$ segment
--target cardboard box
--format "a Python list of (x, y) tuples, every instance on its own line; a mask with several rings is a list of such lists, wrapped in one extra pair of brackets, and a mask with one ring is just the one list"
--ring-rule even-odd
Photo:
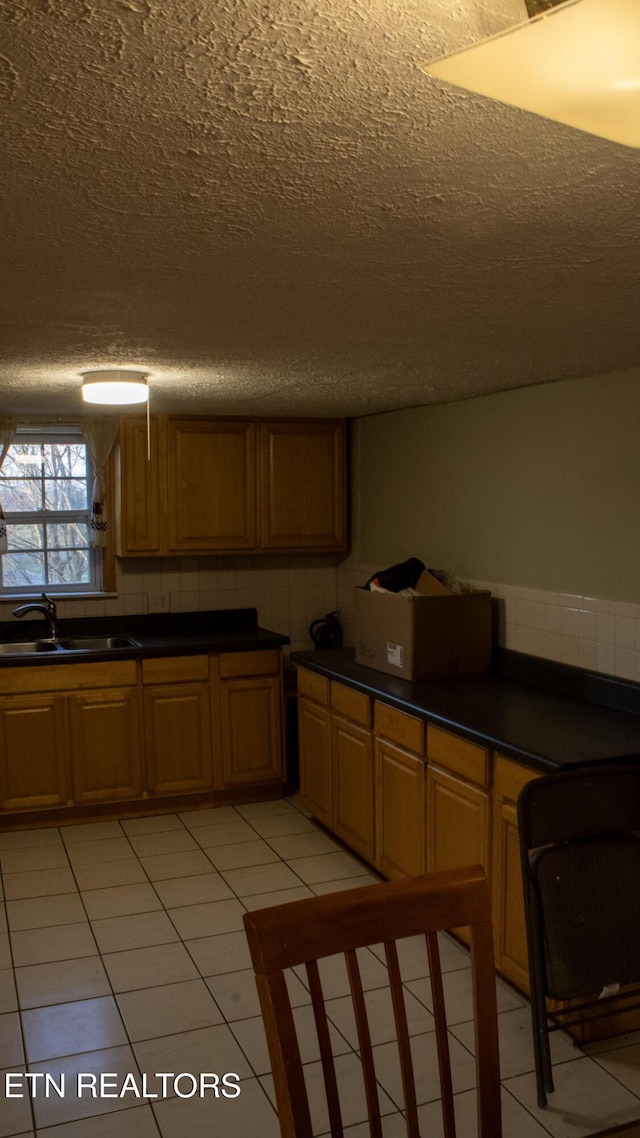
[(440, 677), (455, 677), (487, 673), (491, 664), (491, 594), (487, 592), (457, 594), (447, 591), (441, 594), (409, 596), (357, 588), (355, 592), (355, 662), (407, 680), (418, 680)]

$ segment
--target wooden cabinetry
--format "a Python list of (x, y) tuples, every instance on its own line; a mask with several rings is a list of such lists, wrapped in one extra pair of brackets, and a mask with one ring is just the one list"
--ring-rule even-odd
[(428, 732), (427, 756), (428, 760), (427, 868), (429, 872), (459, 867), (463, 865), (482, 864), (489, 874), (491, 817), (489, 788), (490, 782), (490, 756), (486, 749), (431, 725)]
[(424, 726), (420, 720), (378, 702), (374, 705), (369, 696), (337, 681), (330, 681), (308, 669), (298, 670), (298, 707), (301, 795), (302, 801), (312, 814), (366, 860), (375, 865), (389, 878), (424, 872)]
[(213, 778), (209, 660), (206, 655), (142, 660), (145, 738), (146, 780), (150, 795), (167, 795), (213, 788)]
[(251, 549), (256, 548), (256, 525), (255, 464), (256, 428), (253, 422), (233, 420), (192, 420), (170, 419), (167, 424), (167, 547), (169, 553)]
[(136, 809), (146, 800), (207, 793), (210, 801), (241, 801), (261, 795), (274, 797), (283, 786), (282, 687), (280, 649), (249, 652), (157, 658), (9, 668), (2, 669), (3, 696), (0, 700), (0, 810), (6, 815), (36, 810), (101, 807), (126, 801)]
[(215, 681), (217, 693), (218, 726), (221, 740), (220, 753), (220, 784), (224, 789), (247, 785), (257, 785), (283, 782), (283, 702), (280, 651), (265, 651), (226, 653), (217, 658)]
[(119, 556), (163, 556), (245, 550), (298, 550), (339, 551), (346, 548), (345, 426), (343, 421), (310, 420), (261, 422), (253, 420), (193, 418), (159, 416), (151, 418), (151, 460), (147, 453), (146, 419), (122, 416), (120, 423), (120, 439), (116, 462), (118, 551)]
[(333, 680), (331, 686), (331, 746), (333, 831), (367, 861), (374, 861), (374, 771), (372, 737), (370, 726), (370, 701), (368, 697)]
[(6, 811), (16, 811), (65, 805), (71, 799), (71, 785), (68, 748), (68, 719), (65, 699), (55, 694), (9, 695), (0, 701), (0, 808)]
[(496, 960), (496, 965), (504, 976), (525, 992), (529, 992), (527, 946), (516, 803), (520, 791), (532, 778), (537, 777), (534, 772), (496, 753), (494, 757), (493, 797), (493, 830), (491, 868), (492, 888), (492, 914)]
[(375, 765), (376, 865), (385, 876), (391, 878), (422, 874), (425, 869), (425, 765), (423, 756), (424, 728), (422, 722), (395, 709), (376, 702), (374, 712), (375, 740)]
[(298, 669), (298, 725), (300, 768), (300, 793), (303, 804), (325, 826), (330, 827), (332, 822), (331, 726), (331, 718), (329, 704), (329, 681), (307, 669)]
[(261, 545), (263, 549), (308, 549), (338, 551), (346, 549), (346, 511), (344, 423), (340, 421), (321, 420), (317, 421), (284, 421), (262, 422), (260, 426), (261, 480), (260, 498), (261, 512)]
[(91, 692), (72, 693), (69, 697), (70, 731), (70, 747), (74, 803), (80, 803), (133, 799), (141, 796), (143, 783), (141, 742), (137, 691), (135, 687), (102, 689)]
[[(455, 868), (465, 865), (482, 864), (489, 876), (490, 862), (491, 809), (489, 786), (490, 782), (490, 755), (486, 749), (431, 725), (428, 732), (427, 815), (427, 872)], [(466, 930), (457, 930), (463, 939), (468, 939)]]
[(120, 556), (150, 556), (165, 553), (166, 539), (164, 529), (165, 513), (161, 506), (162, 487), (160, 473), (164, 458), (164, 436), (160, 430), (159, 422), (155, 417), (150, 420), (150, 455), (148, 451), (146, 418), (137, 417), (121, 417), (119, 427), (119, 445), (116, 452), (116, 549)]

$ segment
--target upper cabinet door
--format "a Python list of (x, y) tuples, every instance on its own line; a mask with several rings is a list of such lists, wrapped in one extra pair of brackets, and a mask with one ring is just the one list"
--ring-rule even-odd
[(120, 419), (119, 470), (117, 479), (118, 553), (124, 556), (143, 556), (163, 553), (164, 544), (160, 506), (160, 465), (159, 446), (160, 434), (158, 420), (152, 417), (150, 424), (150, 459), (148, 455), (147, 424), (146, 418), (124, 416)]
[(231, 420), (168, 420), (168, 484), (167, 507), (169, 552), (254, 549), (256, 545), (255, 465), (255, 426), (252, 422)]
[(261, 422), (261, 548), (268, 549), (341, 551), (346, 548), (345, 426), (343, 421), (317, 420), (311, 421)]

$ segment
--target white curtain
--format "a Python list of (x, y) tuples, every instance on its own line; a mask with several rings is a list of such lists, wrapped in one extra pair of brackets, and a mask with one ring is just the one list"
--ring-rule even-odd
[[(4, 416), (0, 416), (0, 471), (6, 455), (15, 435), (17, 423), (14, 418)], [(0, 506), (0, 554), (7, 552), (7, 530), (1, 503)]]
[(81, 427), (84, 439), (95, 468), (95, 476), (91, 498), (90, 541), (92, 546), (104, 547), (107, 543), (108, 523), (105, 498), (105, 472), (108, 459), (117, 437), (118, 427), (116, 418), (96, 417), (81, 421)]

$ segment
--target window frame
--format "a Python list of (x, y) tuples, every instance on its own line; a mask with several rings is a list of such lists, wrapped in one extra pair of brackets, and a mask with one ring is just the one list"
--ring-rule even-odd
[[(87, 526), (89, 542), (87, 546), (90, 581), (63, 584), (5, 585), (2, 572), (2, 563), (5, 555), (0, 557), (0, 598), (40, 596), (44, 592), (53, 597), (84, 596), (103, 592), (103, 575), (102, 548), (90, 545), (91, 497), (95, 471), (89, 450), (79, 425), (57, 423), (53, 424), (19, 424), (11, 444), (21, 443), (30, 444), (80, 443), (85, 447), (86, 459), (87, 504), (84, 509), (59, 511), (48, 509), (33, 511), (13, 511), (3, 507), (8, 533), (13, 525), (22, 524), (44, 525), (46, 534), (47, 525), (77, 522)], [(4, 466), (0, 473), (0, 502), (3, 502), (3, 487), (5, 479)]]

